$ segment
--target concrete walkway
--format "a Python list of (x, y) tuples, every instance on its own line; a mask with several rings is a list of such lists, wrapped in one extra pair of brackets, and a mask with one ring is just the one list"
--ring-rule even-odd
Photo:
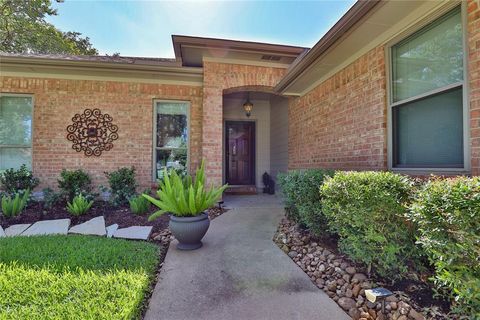
[(191, 319), (227, 320), (232, 319), (266, 319), (285, 320), (302, 319), (337, 320), (351, 319), (325, 293), (317, 288), (300, 268), (272, 242), (272, 238), (283, 215), (281, 202), (273, 196), (260, 195), (258, 196), (232, 196), (225, 199), (225, 205), (233, 209), (213, 220), (208, 232), (203, 241), (204, 245), (200, 250), (185, 252), (175, 250), (176, 240), (171, 243), (159, 280), (155, 288), (145, 319), (151, 320), (164, 319), (168, 320)]

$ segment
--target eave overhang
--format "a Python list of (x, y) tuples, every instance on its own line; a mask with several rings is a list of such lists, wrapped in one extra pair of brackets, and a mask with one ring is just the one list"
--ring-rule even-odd
[(43, 57), (18, 56), (4, 55), (0, 55), (0, 75), (5, 76), (25, 76), (54, 77), (88, 79), (101, 79), (117, 81), (142, 81), (158, 83), (164, 83), (198, 85), (202, 85), (203, 81), (203, 72), (202, 68), (196, 68), (184, 67), (179, 63), (175, 61), (148, 63), (149, 62), (133, 63), (115, 62), (72, 60)]

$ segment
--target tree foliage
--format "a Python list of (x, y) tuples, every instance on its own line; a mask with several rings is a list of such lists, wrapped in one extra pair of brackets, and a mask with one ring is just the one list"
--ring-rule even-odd
[(11, 53), (65, 54), (82, 55), (95, 55), (99, 52), (91, 45), (89, 37), (82, 37), (80, 32), (63, 32), (50, 23), (46, 22), (46, 17), (57, 15), (57, 11), (53, 9), (51, 0), (0, 0), (0, 51)]

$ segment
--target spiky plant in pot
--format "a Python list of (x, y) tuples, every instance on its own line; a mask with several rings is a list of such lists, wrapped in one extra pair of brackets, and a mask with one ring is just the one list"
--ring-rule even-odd
[(169, 225), (172, 233), (179, 242), (177, 248), (181, 250), (193, 250), (202, 247), (201, 240), (206, 233), (210, 223), (206, 210), (214, 206), (228, 186), (214, 187), (212, 183), (211, 188), (206, 187), (204, 168), (204, 161), (202, 161), (200, 168), (197, 170), (194, 178), (189, 174), (182, 178), (174, 171), (169, 173), (164, 168), (164, 179), (160, 183), (157, 193), (158, 199), (143, 193), (143, 196), (160, 209), (149, 217), (149, 220), (153, 220), (166, 213), (171, 213)]

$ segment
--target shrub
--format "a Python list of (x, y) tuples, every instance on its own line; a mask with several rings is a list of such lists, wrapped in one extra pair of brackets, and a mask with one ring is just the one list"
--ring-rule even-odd
[(150, 207), (150, 203), (146, 198), (141, 195), (140, 195), (130, 199), (129, 202), (131, 211), (135, 214), (140, 215), (146, 214), (149, 211)]
[(50, 188), (45, 188), (42, 190), (43, 194), (43, 204), (44, 208), (49, 209), (51, 209), (55, 204), (59, 203), (62, 199), (62, 194), (56, 192)]
[(282, 191), (285, 197), (285, 202), (290, 218), (307, 226), (315, 235), (320, 236), (324, 234), (327, 229), (327, 222), (322, 210), (321, 196), (319, 190), (325, 178), (334, 174), (332, 170), (312, 169), (302, 171), (291, 171), (285, 174), (280, 174), (278, 176)]
[(85, 214), (91, 207), (93, 204), (93, 200), (90, 201), (85, 198), (81, 193), (73, 198), (72, 203), (68, 202), (67, 205), (67, 211), (71, 214), (77, 216)]
[(87, 173), (80, 169), (70, 171), (70, 170), (63, 169), (60, 175), (61, 176), (58, 182), (58, 186), (62, 194), (67, 200), (71, 201), (76, 196), (80, 194), (87, 196), (91, 195), (91, 179)]
[(22, 164), (18, 170), (13, 169), (13, 168), (5, 170), (4, 172), (0, 173), (0, 183), (5, 191), (10, 194), (15, 194), (19, 192), (23, 193), (24, 191), (29, 190), (33, 190), (39, 183), (39, 179), (33, 176), (31, 171), (27, 169), (26, 165)]
[(203, 160), (201, 166), (196, 172), (194, 180), (189, 174), (182, 179), (174, 170), (169, 177), (166, 168), (164, 170), (164, 180), (161, 184), (157, 194), (159, 199), (156, 199), (144, 193), (143, 196), (160, 209), (149, 217), (149, 220), (154, 220), (163, 214), (168, 212), (179, 217), (187, 217), (198, 216), (207, 209), (211, 208), (221, 196), (227, 185), (217, 188), (213, 186), (207, 191), (204, 172), (204, 163)]
[(2, 198), (1, 204), (3, 215), (7, 217), (14, 217), (18, 215), (25, 207), (28, 201), (29, 196), (31, 191), (27, 189), (23, 194), (24, 195), (20, 195), (20, 193), (16, 193), (15, 197), (13, 199), (9, 196), (4, 195)]
[(407, 271), (407, 263), (417, 256), (413, 229), (406, 221), (404, 217), (406, 210), (405, 204), (410, 202), (413, 182), (407, 177), (387, 172), (337, 172), (333, 178), (327, 178), (321, 189), (323, 197), (323, 211), (327, 218), (330, 228), (339, 235), (339, 248), (353, 259), (367, 264), (370, 273), (372, 266), (379, 275), (396, 277), (401, 276)]
[(128, 203), (129, 199), (135, 195), (136, 191), (137, 184), (135, 178), (135, 168), (133, 167), (130, 168), (124, 167), (110, 173), (104, 172), (108, 180), (110, 187), (111, 196), (110, 200), (113, 204), (117, 206), (122, 205)]
[(435, 269), (434, 281), (438, 287), (448, 288), (455, 299), (456, 305), (455, 311), (467, 315), (476, 315), (480, 318), (480, 177), (471, 178), (460, 177), (449, 179), (441, 179), (435, 178), (428, 182), (418, 191), (407, 216), (418, 226), (419, 236), (418, 241), (426, 253)]

